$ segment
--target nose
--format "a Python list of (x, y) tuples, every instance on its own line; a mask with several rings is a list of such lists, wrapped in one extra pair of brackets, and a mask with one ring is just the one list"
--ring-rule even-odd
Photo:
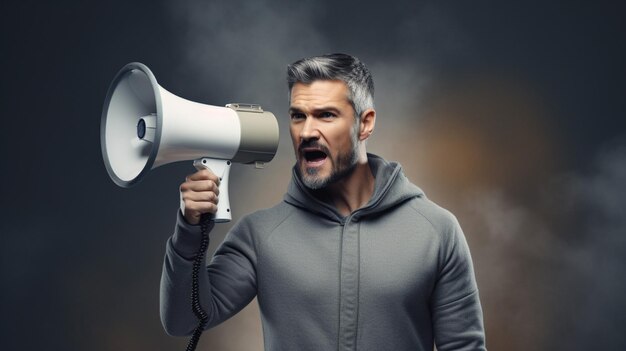
[(315, 119), (310, 117), (307, 117), (304, 122), (300, 131), (299, 135), (301, 139), (306, 140), (314, 140), (319, 139), (319, 132)]

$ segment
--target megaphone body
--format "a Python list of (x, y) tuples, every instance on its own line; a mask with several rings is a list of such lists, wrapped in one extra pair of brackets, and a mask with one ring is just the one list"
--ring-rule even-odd
[(231, 221), (231, 215), (228, 194), (228, 181), (231, 162), (260, 165), (271, 160), (277, 151), (279, 137), (278, 124), (274, 115), (257, 105), (243, 104), (230, 104), (225, 107), (215, 106), (193, 102), (174, 95), (159, 85), (151, 71), (144, 65), (136, 62), (125, 65), (113, 79), (105, 100), (101, 121), (101, 148), (106, 168), (112, 180), (119, 186), (130, 187), (143, 179), (148, 172), (157, 167), (177, 161), (194, 160), (194, 166), (199, 169), (203, 167), (210, 168), (221, 180), (218, 210), (214, 218), (216, 222)]

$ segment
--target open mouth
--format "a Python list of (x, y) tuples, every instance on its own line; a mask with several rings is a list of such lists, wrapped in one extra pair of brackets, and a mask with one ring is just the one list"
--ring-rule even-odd
[(314, 150), (310, 151), (306, 151), (304, 152), (304, 156), (307, 162), (318, 162), (323, 160), (328, 156), (323, 151), (317, 150)]
[(305, 149), (302, 153), (304, 159), (306, 164), (309, 166), (318, 166), (322, 164), (326, 159), (327, 158), (327, 154), (323, 151), (318, 149)]

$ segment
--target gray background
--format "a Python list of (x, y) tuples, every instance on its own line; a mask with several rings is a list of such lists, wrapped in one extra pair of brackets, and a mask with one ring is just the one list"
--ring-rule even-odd
[[(232, 171), (231, 198), (236, 217), (280, 201), (294, 160), (287, 132), (285, 66), (303, 56), (332, 52), (351, 52), (369, 65), (375, 77), (378, 124), (367, 149), (402, 163), (408, 176), (425, 190), (429, 197), (455, 213), (464, 229), (473, 254), (484, 309), (488, 346), (493, 350), (625, 350), (626, 286), (626, 101), (624, 94), (626, 51), (624, 8), (616, 2), (525, 2), (520, 4), (498, 1), (423, 2), (419, 1), (155, 1), (48, 2), (28, 1), (2, 2), (1, 106), (1, 252), (0, 347), (4, 350), (183, 350), (187, 340), (164, 335), (158, 316), (158, 288), (165, 241), (173, 228), (178, 202), (177, 186), (193, 169), (189, 161), (154, 170), (142, 183), (131, 189), (117, 188), (107, 176), (100, 153), (99, 124), (105, 93), (114, 74), (127, 62), (140, 61), (150, 66), (163, 88), (188, 99), (218, 106), (235, 101), (260, 103), (280, 119), (281, 144), (274, 161), (263, 170), (235, 164)], [(203, 336), (200, 350), (261, 350), (261, 331), (255, 302), (238, 316)], [(212, 233), (212, 251), (231, 225), (222, 225)]]

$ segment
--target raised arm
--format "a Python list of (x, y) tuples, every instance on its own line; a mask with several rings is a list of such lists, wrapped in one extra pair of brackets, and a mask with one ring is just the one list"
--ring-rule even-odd
[[(174, 234), (168, 239), (161, 281), (160, 300), (160, 310), (162, 323), (168, 334), (177, 336), (190, 335), (198, 324), (198, 320), (191, 308), (192, 274), (193, 260), (201, 244), (201, 227), (197, 224), (202, 213), (213, 213), (216, 209), (219, 180), (209, 171), (204, 170), (191, 175), (181, 186), (181, 210), (178, 215)], [(207, 268), (198, 276), (200, 304), (208, 316), (207, 328), (217, 325), (242, 309), (253, 299), (256, 293), (256, 255), (251, 231), (238, 224), (232, 229), (218, 249)]]

